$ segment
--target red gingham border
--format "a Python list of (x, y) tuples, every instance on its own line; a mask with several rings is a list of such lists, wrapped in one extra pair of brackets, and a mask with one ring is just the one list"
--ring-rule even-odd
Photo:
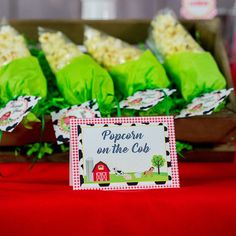
[[(179, 188), (180, 186), (179, 182), (178, 167), (175, 141), (174, 116), (157, 116), (155, 117), (122, 117), (106, 118), (84, 119), (70, 119), (70, 126), (71, 124), (70, 133), (71, 137), (70, 138), (70, 148), (72, 163), (73, 189), (76, 190), (129, 190), (146, 189), (169, 188)], [(164, 123), (168, 125), (168, 131), (170, 151), (171, 169), (172, 175), (171, 185), (167, 185), (143, 186), (122, 186), (118, 187), (114, 186), (103, 188), (80, 188), (80, 180), (79, 165), (78, 150), (79, 146), (78, 135), (78, 125), (89, 124), (103, 124), (126, 123), (144, 123), (142, 122), (159, 123)]]
[(78, 128), (77, 130), (78, 124), (78, 120), (76, 119), (70, 119), (70, 161), (72, 161), (71, 169), (72, 173), (70, 173), (70, 175), (72, 178), (73, 189), (76, 190), (78, 190), (80, 185), (79, 167), (78, 148), (78, 144), (79, 146), (78, 139)]

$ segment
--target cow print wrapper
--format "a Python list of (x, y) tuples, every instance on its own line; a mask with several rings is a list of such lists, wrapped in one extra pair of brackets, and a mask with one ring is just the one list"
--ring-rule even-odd
[(35, 106), (41, 98), (40, 97), (30, 96), (19, 96), (17, 99), (9, 101), (5, 107), (1, 109), (0, 110), (0, 129), (1, 131), (12, 132), (15, 128), (22, 120)]
[(149, 110), (151, 108), (160, 102), (163, 101), (166, 96), (170, 96), (172, 94), (176, 91), (175, 89), (171, 90), (167, 89), (154, 89), (152, 90), (138, 91), (133, 95), (128, 97), (127, 99), (120, 102), (120, 108), (123, 109), (129, 109), (145, 111)]
[(204, 94), (196, 98), (184, 109), (180, 112), (181, 113), (174, 118), (181, 118), (194, 116), (205, 115), (210, 115), (229, 95), (233, 90), (232, 88), (227, 90), (225, 89), (221, 90), (217, 90), (209, 93)]
[(101, 116), (98, 105), (96, 101), (97, 100), (92, 100), (79, 105), (75, 105), (61, 110), (57, 112), (53, 112), (51, 113), (53, 124), (54, 129), (57, 141), (58, 144), (67, 143), (70, 141), (70, 119), (73, 118), (83, 118), (81, 119), (90, 118), (100, 118)]

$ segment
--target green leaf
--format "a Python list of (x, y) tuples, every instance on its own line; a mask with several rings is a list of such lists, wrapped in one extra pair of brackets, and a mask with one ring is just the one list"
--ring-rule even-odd
[(27, 129), (30, 129), (34, 128), (32, 126), (32, 122), (41, 122), (34, 113), (30, 112), (27, 114), (28, 115), (24, 117), (22, 121), (22, 125)]
[(35, 143), (33, 144), (27, 145), (28, 150), (27, 150), (26, 154), (28, 155), (26, 156), (30, 156), (34, 154), (38, 157), (36, 158), (40, 159), (42, 158), (46, 155), (49, 154), (49, 155), (53, 153), (53, 148), (51, 146), (53, 145), (48, 143), (43, 143), (41, 146), (40, 143)]
[(16, 147), (15, 150), (14, 154), (16, 155), (14, 156), (19, 156), (21, 151), (21, 148), (20, 147)]
[(182, 142), (178, 141), (176, 141), (176, 151), (179, 156), (184, 157), (183, 155), (183, 151), (191, 151), (193, 148), (193, 146), (187, 143)]
[(38, 158), (39, 159), (40, 159), (46, 155), (46, 154), (50, 154), (49, 155), (53, 153), (53, 149), (51, 148), (51, 144), (45, 143), (41, 146), (41, 147), (39, 151), (37, 156)]
[(62, 144), (60, 146), (61, 150), (63, 153), (69, 151), (69, 149), (68, 145)]
[(27, 145), (28, 151), (27, 149), (26, 155), (29, 156), (30, 156), (35, 153), (39, 151), (40, 145), (39, 143), (35, 143), (33, 144)]
[(3, 134), (3, 132), (4, 131), (0, 130), (0, 142), (1, 142)]
[(174, 104), (173, 99), (170, 97), (166, 96), (163, 101), (160, 102), (148, 110), (146, 111), (141, 111), (139, 112), (139, 116), (146, 116), (163, 115), (170, 115), (171, 113), (171, 109), (173, 108)]
[(216, 108), (215, 108), (213, 112), (215, 113), (220, 111), (225, 107), (226, 103), (226, 101), (221, 102)]

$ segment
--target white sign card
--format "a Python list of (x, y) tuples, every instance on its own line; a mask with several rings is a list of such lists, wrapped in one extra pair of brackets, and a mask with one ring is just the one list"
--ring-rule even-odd
[(174, 120), (172, 116), (164, 116), (160, 117), (134, 117), (87, 119), (70, 119), (71, 126), (70, 130), (71, 134), (70, 149), (70, 161), (71, 181), (74, 190), (119, 190), (142, 189), (171, 188), (178, 188), (179, 184), (177, 158), (175, 144)]

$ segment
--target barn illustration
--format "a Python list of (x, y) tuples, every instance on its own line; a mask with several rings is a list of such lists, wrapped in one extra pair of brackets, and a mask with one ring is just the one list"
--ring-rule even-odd
[(97, 163), (94, 167), (92, 171), (93, 173), (93, 178), (94, 182), (99, 182), (110, 181), (110, 170), (106, 164), (101, 161)]

